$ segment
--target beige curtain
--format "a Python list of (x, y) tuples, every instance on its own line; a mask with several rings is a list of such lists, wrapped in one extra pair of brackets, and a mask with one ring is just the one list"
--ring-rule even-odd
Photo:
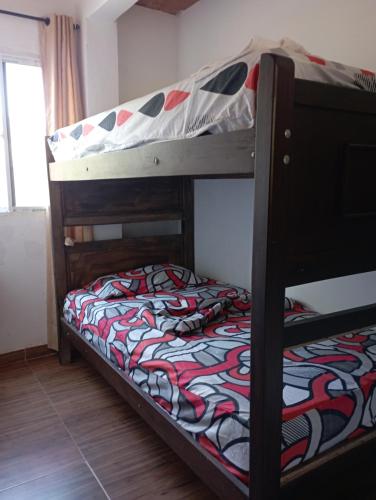
[[(40, 24), (40, 49), (43, 74), (46, 110), (47, 128), (47, 134), (49, 135), (59, 128), (75, 123), (84, 117), (82, 91), (80, 80), (79, 59), (77, 33), (74, 29), (73, 19), (67, 16), (53, 15), (48, 26)], [(54, 349), (58, 349), (57, 334), (57, 327), (55, 293), (52, 261), (51, 229), (50, 213), (49, 208), (47, 212), (47, 316), (48, 346)], [(65, 235), (76, 242), (92, 240), (92, 227), (73, 227), (65, 229)]]
[(42, 24), (40, 33), (41, 47), (41, 57), (44, 79), (47, 123), (47, 133), (51, 134), (57, 129), (75, 123), (83, 118), (83, 105), (78, 63), (78, 47), (73, 19), (67, 16), (59, 16), (55, 15), (50, 18), (49, 26)]

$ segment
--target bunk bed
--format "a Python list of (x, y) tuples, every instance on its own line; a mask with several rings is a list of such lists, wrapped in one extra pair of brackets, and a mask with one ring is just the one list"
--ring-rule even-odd
[[(72, 348), (79, 350), (146, 421), (218, 496), (226, 499), (249, 498), (259, 500), (302, 497), (300, 492), (320, 486), (318, 479), (329, 478), (362, 460), (373, 460), (376, 432), (357, 432), (358, 436), (281, 475), (283, 355), (285, 349), (315, 342), (376, 324), (376, 304), (324, 315), (309, 315), (299, 321), (285, 322), (285, 287), (375, 270), (376, 170), (376, 98), (372, 93), (295, 78), (293, 60), (277, 54), (265, 54), (261, 57), (257, 101), (256, 128), (150, 144), (127, 150), (55, 162), (48, 149), (49, 177), (57, 302), (60, 321), (59, 351), (62, 364), (70, 361)], [(190, 269), (194, 269), (194, 230), (193, 185), (194, 178), (255, 177), (254, 245), (252, 274), (252, 320), (250, 436), (250, 477), (249, 486), (230, 472), (167, 414), (165, 410), (101, 352), (95, 349), (64, 316), (64, 302), (68, 293), (102, 276), (152, 264), (172, 263)], [(64, 246), (64, 227), (73, 226), (167, 220), (181, 220), (181, 234), (78, 243), (70, 247)]]

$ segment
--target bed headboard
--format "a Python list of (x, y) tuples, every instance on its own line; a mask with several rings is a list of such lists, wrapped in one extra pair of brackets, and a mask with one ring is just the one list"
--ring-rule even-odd
[[(170, 262), (193, 269), (194, 263), (193, 224), (193, 185), (191, 179), (184, 177), (159, 177), (157, 178), (104, 180), (73, 182), (50, 182), (50, 193), (54, 265), (57, 295), (60, 312), (66, 293), (85, 284), (99, 276), (154, 263)], [(76, 243), (72, 246), (65, 246), (64, 228), (71, 226), (122, 224), (140, 222), (173, 221), (181, 221), (179, 234), (166, 234), (151, 236), (128, 237), (124, 230), (121, 239)], [(48, 152), (48, 162), (53, 160)]]

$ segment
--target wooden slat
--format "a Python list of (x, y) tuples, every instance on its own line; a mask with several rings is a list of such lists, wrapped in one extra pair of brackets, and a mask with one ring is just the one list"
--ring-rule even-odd
[(128, 223), (161, 221), (174, 220), (181, 220), (185, 217), (183, 211), (178, 211), (174, 212), (155, 212), (139, 214), (130, 214), (86, 216), (81, 216), (64, 217), (64, 225), (67, 226), (94, 225), (119, 224)]
[(359, 307), (333, 313), (321, 315), (303, 320), (287, 323), (284, 328), (284, 346), (285, 348), (304, 343), (311, 342), (331, 336), (351, 331), (355, 329), (371, 326), (376, 324), (376, 304), (372, 304), (365, 306)]
[(51, 181), (73, 181), (107, 179), (136, 178), (170, 176), (244, 175), (253, 176), (254, 163), (251, 154), (254, 149), (254, 129), (249, 129), (224, 134), (203, 136), (190, 139), (162, 142), (131, 149), (95, 155), (77, 160), (49, 163)]

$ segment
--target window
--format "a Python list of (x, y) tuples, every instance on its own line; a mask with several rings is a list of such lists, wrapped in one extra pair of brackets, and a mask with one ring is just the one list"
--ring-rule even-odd
[(40, 207), (46, 205), (47, 197), (47, 175), (44, 140), (45, 134), (45, 115), (42, 74), (41, 68), (34, 65), (0, 61), (0, 211), (8, 211), (18, 207)]

